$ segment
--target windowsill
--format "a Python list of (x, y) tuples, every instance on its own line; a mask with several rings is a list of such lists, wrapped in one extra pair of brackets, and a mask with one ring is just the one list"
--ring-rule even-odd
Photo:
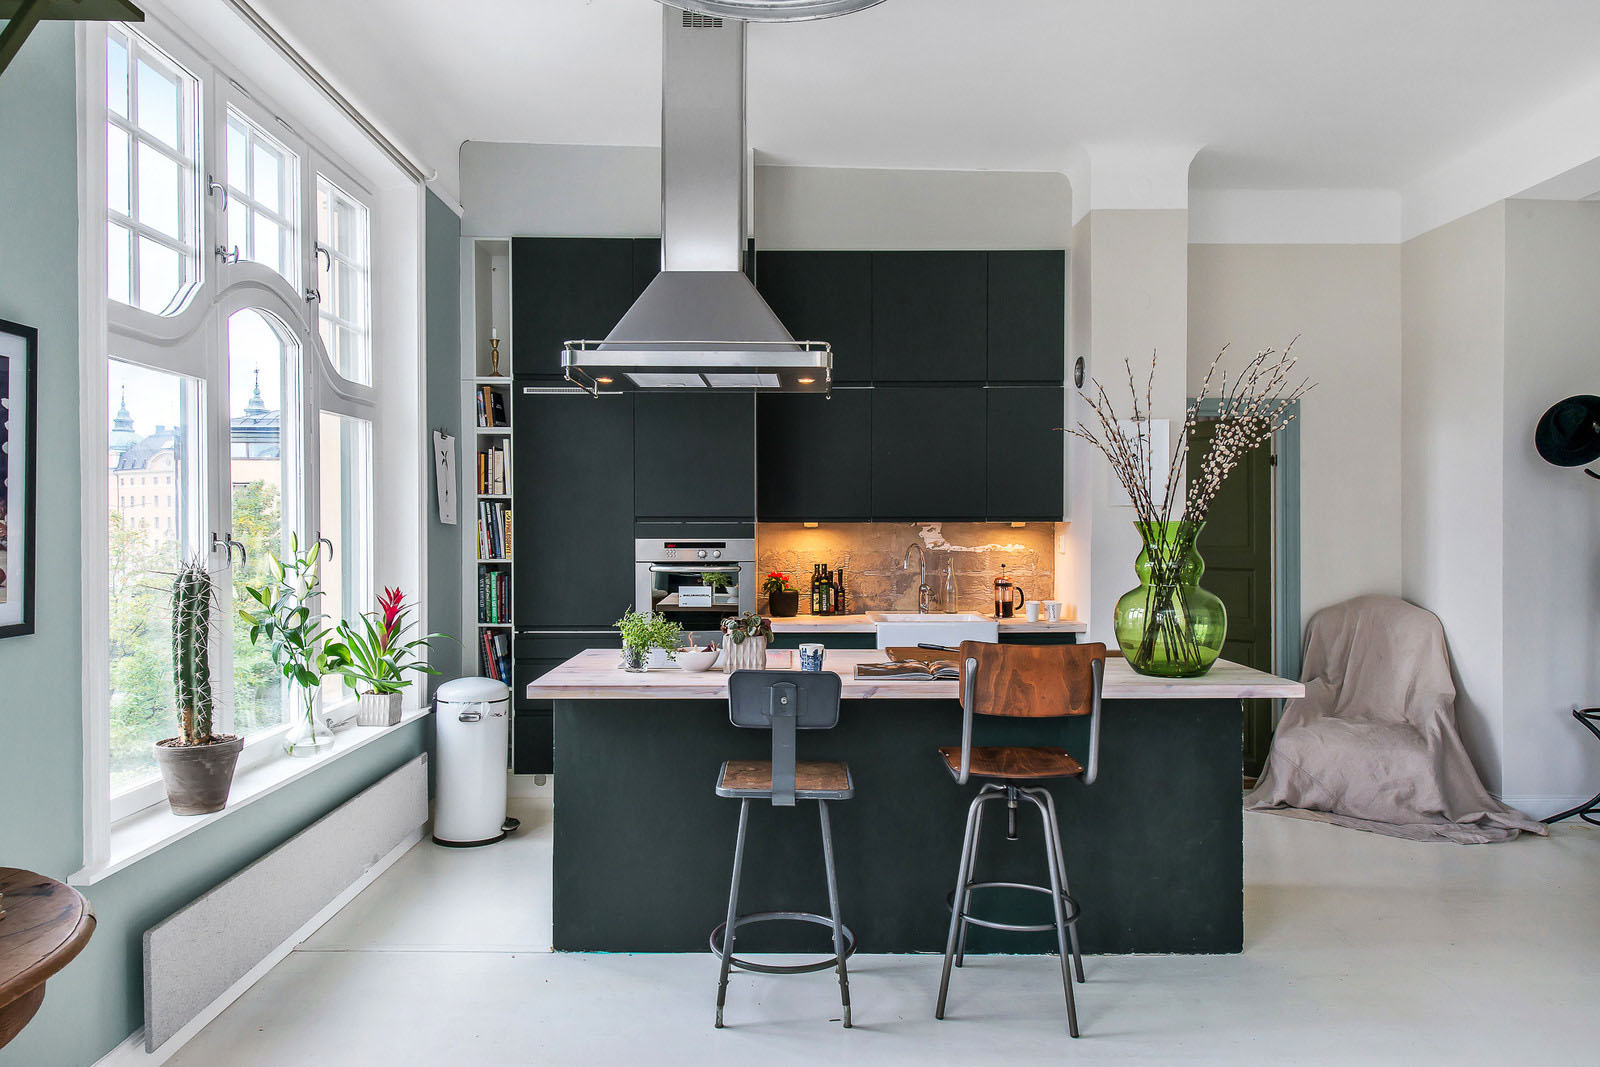
[(324, 767), (429, 714), (431, 706), (405, 710), (398, 725), (378, 727), (348, 726), (336, 730), (337, 745), (327, 755), (311, 759), (273, 758), (236, 773), (225, 809), (204, 816), (180, 816), (173, 814), (164, 799), (111, 824), (110, 847), (106, 862), (82, 869), (67, 879), (74, 886), (90, 886), (117, 873), (173, 843)]

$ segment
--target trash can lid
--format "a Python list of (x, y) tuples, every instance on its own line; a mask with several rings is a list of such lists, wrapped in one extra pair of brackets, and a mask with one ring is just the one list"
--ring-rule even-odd
[(486, 677), (465, 677), (452, 680), (441, 685), (436, 692), (436, 699), (441, 702), (458, 703), (503, 702), (510, 699), (510, 688), (503, 683)]

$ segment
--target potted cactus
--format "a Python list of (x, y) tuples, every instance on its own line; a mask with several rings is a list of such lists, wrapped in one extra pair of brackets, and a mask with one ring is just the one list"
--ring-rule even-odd
[(209, 663), (210, 611), (214, 589), (211, 577), (198, 558), (184, 562), (173, 580), (171, 617), (173, 675), (180, 734), (155, 742), (153, 749), (173, 813), (179, 815), (204, 815), (224, 809), (236, 765), (244, 741), (238, 736), (213, 733), (213, 702)]

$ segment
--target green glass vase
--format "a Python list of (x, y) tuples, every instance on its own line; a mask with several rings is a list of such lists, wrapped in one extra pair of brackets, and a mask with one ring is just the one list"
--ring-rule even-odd
[(1116, 605), (1114, 628), (1120, 648), (1134, 672), (1159, 677), (1193, 677), (1206, 674), (1222, 650), (1227, 628), (1227, 612), (1220, 598), (1198, 586), (1205, 565), (1196, 547), (1202, 524), (1181, 521), (1165, 523), (1135, 523), (1144, 545), (1134, 565), (1141, 584), (1121, 597)]

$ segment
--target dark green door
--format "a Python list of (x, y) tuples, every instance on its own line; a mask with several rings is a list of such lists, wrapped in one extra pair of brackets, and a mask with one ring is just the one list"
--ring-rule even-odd
[[(1228, 612), (1228, 631), (1222, 654), (1223, 658), (1270, 672), (1273, 666), (1272, 523), (1272, 461), (1270, 444), (1265, 442), (1249, 453), (1233, 471), (1212, 502), (1198, 545), (1206, 565), (1202, 585), (1222, 599)], [(1244, 702), (1243, 761), (1246, 776), (1258, 775), (1266, 756), (1272, 732), (1272, 708), (1269, 700), (1248, 700)], [(1202, 420), (1196, 427), (1188, 455), (1188, 479), (1196, 479), (1200, 460), (1209, 448), (1216, 422)]]

